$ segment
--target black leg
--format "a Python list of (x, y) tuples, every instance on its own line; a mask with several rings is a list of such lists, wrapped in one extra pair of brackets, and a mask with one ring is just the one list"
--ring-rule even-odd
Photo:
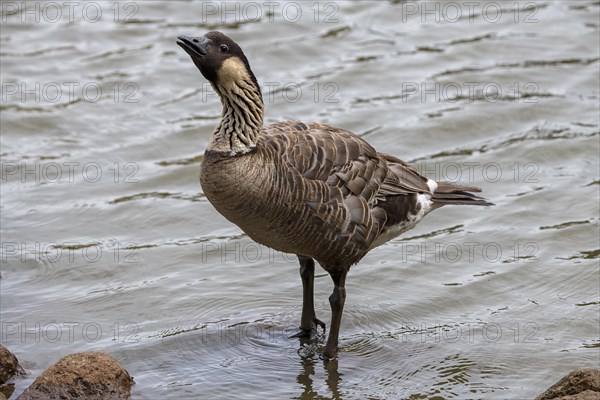
[(320, 326), (325, 332), (325, 324), (316, 318), (314, 307), (314, 276), (315, 264), (313, 259), (309, 257), (298, 256), (300, 263), (300, 274), (303, 286), (303, 301), (300, 331), (295, 337), (307, 337), (314, 338), (317, 334), (317, 326)]
[(340, 329), (341, 321), (346, 295), (345, 286), (345, 282), (347, 271), (341, 271), (334, 273), (330, 273), (334, 282), (334, 289), (329, 299), (332, 312), (332, 317), (329, 335), (323, 355), (326, 360), (334, 359), (337, 354), (339, 331)]

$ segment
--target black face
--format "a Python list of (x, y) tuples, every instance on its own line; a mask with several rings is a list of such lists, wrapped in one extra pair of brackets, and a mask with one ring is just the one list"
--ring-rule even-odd
[(184, 35), (178, 36), (177, 44), (185, 50), (190, 56), (197, 67), (205, 78), (215, 84), (218, 84), (218, 71), (226, 59), (233, 57), (239, 58), (246, 66), (249, 73), (255, 82), (254, 76), (251, 71), (247, 60), (240, 47), (231, 39), (222, 33), (217, 31), (211, 31), (201, 37), (189, 37)]

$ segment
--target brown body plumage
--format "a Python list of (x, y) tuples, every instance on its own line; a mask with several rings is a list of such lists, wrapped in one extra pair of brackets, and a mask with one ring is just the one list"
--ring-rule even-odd
[(345, 277), (350, 267), (361, 259), (371, 249), (410, 229), (432, 210), (444, 204), (490, 205), (487, 201), (470, 193), (479, 188), (443, 182), (436, 183), (418, 174), (412, 166), (390, 155), (379, 153), (363, 139), (348, 131), (323, 124), (285, 121), (263, 127), (263, 105), (260, 89), (245, 57), (237, 44), (220, 32), (211, 32), (201, 38), (179, 37), (179, 44), (188, 52), (200, 70), (220, 95), (223, 106), (222, 118), (205, 153), (201, 170), (201, 184), (205, 195), (220, 213), (239, 227), (255, 241), (280, 251), (297, 254), (300, 260), (304, 296), (301, 330), (312, 337), (318, 325), (323, 325), (315, 316), (313, 302), (314, 258), (332, 277), (335, 287), (331, 297), (332, 323), (324, 354), (327, 359), (336, 355), (339, 329), (345, 296)]

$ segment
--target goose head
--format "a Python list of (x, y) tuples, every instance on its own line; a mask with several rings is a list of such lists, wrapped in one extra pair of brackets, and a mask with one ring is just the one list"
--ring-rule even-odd
[(220, 93), (226, 92), (235, 86), (241, 87), (251, 84), (260, 92), (259, 86), (246, 57), (239, 45), (229, 37), (218, 31), (211, 31), (200, 37), (193, 37), (182, 35), (178, 37), (177, 44), (186, 51), (202, 74), (213, 86)]

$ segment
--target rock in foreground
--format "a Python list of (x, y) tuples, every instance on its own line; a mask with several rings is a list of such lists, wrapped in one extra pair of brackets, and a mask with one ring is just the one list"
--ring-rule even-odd
[(22, 368), (19, 364), (17, 358), (7, 349), (4, 346), (0, 345), (0, 385), (5, 383), (13, 376), (17, 374), (24, 374), (24, 370)]
[(129, 399), (133, 380), (127, 371), (112, 357), (104, 352), (95, 351), (74, 354), (63, 357), (56, 363), (43, 372), (18, 398), (18, 400), (57, 399), (79, 399), (83, 398), (92, 400), (123, 399)]
[(536, 400), (600, 400), (600, 370), (590, 369), (578, 369), (568, 374), (547, 390), (536, 398)]

